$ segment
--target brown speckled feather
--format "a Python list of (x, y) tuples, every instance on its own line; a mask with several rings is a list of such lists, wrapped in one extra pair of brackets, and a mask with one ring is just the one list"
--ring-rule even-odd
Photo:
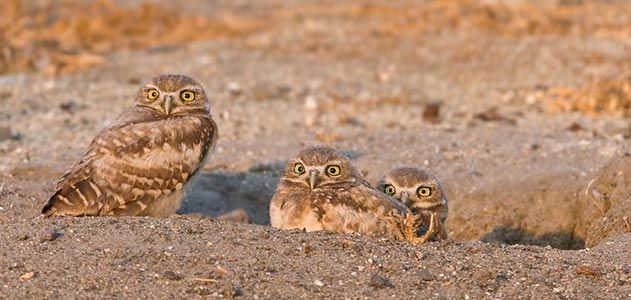
[[(448, 232), (445, 226), (445, 223), (448, 216), (448, 203), (443, 190), (438, 180), (430, 174), (420, 169), (412, 167), (399, 167), (393, 169), (383, 176), (378, 184), (379, 189), (386, 194), (386, 187), (390, 185), (391, 196), (407, 206), (415, 215), (420, 216), (426, 223), (433, 213), (438, 219), (435, 239), (448, 239)], [(418, 194), (418, 189), (422, 187), (431, 188), (431, 195), (422, 197)], [(421, 232), (426, 229), (422, 228)]]
[[(304, 229), (308, 231), (315, 231), (322, 230), (349, 233), (354, 232), (369, 235), (388, 236), (417, 242), (415, 233), (423, 220), (414, 216), (407, 207), (377, 190), (364, 180), (359, 172), (350, 162), (347, 158), (340, 153), (328, 147), (310, 147), (300, 152), (288, 165), (270, 204), (270, 218), (273, 227), (285, 229)], [(310, 172), (316, 173), (320, 170), (325, 170), (331, 166), (340, 166), (340, 175), (326, 177), (318, 173), (324, 183), (312, 187), (306, 183), (303, 174)], [(305, 171), (297, 173), (294, 171), (296, 164), (304, 165)]]
[(60, 215), (136, 215), (165, 216), (175, 212), (180, 204), (185, 186), (203, 165), (217, 138), (217, 128), (209, 113), (204, 109), (189, 110), (186, 114), (166, 115), (149, 108), (137, 106), (122, 114), (114, 123), (99, 134), (92, 142), (83, 158), (63, 176), (42, 212), (43, 216)]

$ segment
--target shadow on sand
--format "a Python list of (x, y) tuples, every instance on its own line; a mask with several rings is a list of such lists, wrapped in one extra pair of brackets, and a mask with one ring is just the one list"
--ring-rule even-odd
[(550, 246), (557, 249), (566, 250), (570, 250), (585, 249), (585, 240), (573, 234), (564, 232), (554, 233), (550, 233), (538, 236), (535, 236), (522, 229), (507, 227), (497, 227), (490, 232), (484, 235), (481, 239), (482, 242), (490, 243), (517, 244), (543, 246)]
[(228, 214), (236, 210), (241, 209), (247, 213), (247, 218), (250, 223), (265, 225), (269, 225), (269, 203), (275, 191), (279, 179), (286, 163), (282, 161), (254, 165), (246, 172), (225, 172), (215, 171), (202, 173), (194, 182), (183, 203), (178, 214), (198, 214), (216, 217)]

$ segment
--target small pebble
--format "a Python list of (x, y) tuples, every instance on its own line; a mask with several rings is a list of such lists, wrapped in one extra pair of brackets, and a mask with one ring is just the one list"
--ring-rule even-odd
[(419, 275), (418, 275), (421, 281), (431, 281), (435, 279), (435, 276), (432, 274), (427, 270), (425, 269), (423, 269), (419, 271)]
[(378, 289), (387, 288), (393, 288), (395, 287), (393, 283), (388, 278), (381, 276), (377, 274), (374, 274), (371, 278), (369, 282), (369, 285), (373, 287)]
[(582, 130), (583, 128), (579, 123), (575, 122), (568, 126), (567, 129), (568, 131), (575, 132)]
[(440, 103), (430, 103), (426, 105), (422, 114), (423, 120), (428, 123), (435, 124), (437, 124), (441, 122), (440, 115), (440, 108), (442, 104)]
[(171, 280), (178, 281), (183, 279), (184, 277), (172, 271), (167, 271), (164, 273), (164, 277), (169, 280)]
[(63, 236), (63, 232), (60, 231), (56, 229), (52, 229), (48, 231), (45, 234), (39, 238), (41, 243), (54, 241), (58, 239), (59, 237)]
[(33, 272), (28, 272), (20, 276), (20, 281), (25, 281), (30, 279), (34, 277), (35, 273)]
[(228, 85), (228, 90), (232, 95), (236, 96), (241, 95), (243, 91), (239, 83), (237, 82), (230, 82)]
[(505, 282), (509, 280), (508, 275), (500, 273), (495, 276), (495, 281), (498, 283)]
[(234, 290), (233, 295), (233, 297), (239, 297), (243, 295), (243, 291), (240, 287), (236, 287)]
[(586, 265), (577, 266), (575, 270), (577, 275), (594, 276), (601, 276), (602, 274), (597, 270), (593, 268)]

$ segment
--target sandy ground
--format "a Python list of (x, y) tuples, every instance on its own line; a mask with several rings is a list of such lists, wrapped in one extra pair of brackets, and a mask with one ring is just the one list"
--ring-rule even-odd
[[(455, 28), (414, 35), (360, 34), (375, 21), (367, 17), (352, 21), (349, 17), (295, 2), (285, 8), (297, 14), (284, 14), (273, 1), (252, 4), (214, 1), (198, 12), (226, 10), (245, 15), (277, 15), (273, 26), (246, 36), (107, 54), (105, 65), (68, 75), (10, 74), (0, 78), (0, 298), (88, 298), (107, 297), (161, 298), (195, 296), (262, 298), (517, 298), (631, 298), (631, 129), (628, 117), (576, 112), (549, 114), (539, 96), (553, 86), (583, 87), (596, 78), (618, 78), (629, 73), (629, 40), (587, 35), (505, 35), (474, 28)], [(212, 110), (220, 131), (219, 145), (181, 207), (182, 216), (166, 219), (130, 218), (78, 218), (36, 219), (54, 183), (68, 166), (79, 159), (92, 137), (130, 104), (139, 82), (164, 72), (185, 73), (203, 82), (212, 100)], [(326, 143), (347, 152), (372, 183), (390, 168), (402, 165), (422, 166), (442, 180), (451, 208), (447, 226), (454, 242), (413, 246), (397, 241), (360, 236), (279, 231), (268, 227), (267, 208), (285, 161), (305, 145)], [(216, 221), (214, 217), (242, 209), (252, 224)], [(428, 105), (439, 103), (438, 118), (422, 117)]]

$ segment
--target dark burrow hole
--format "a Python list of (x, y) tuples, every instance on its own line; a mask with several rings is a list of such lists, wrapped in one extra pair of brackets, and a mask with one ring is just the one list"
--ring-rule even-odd
[[(210, 172), (201, 174), (190, 191), (179, 213), (184, 214), (198, 214), (218, 217), (240, 209), (246, 211), (249, 222), (261, 225), (269, 225), (269, 217), (268, 212), (269, 202), (275, 191), (277, 183), (281, 175), (282, 169), (269, 167), (254, 166), (249, 172), (226, 173), (222, 172)], [(553, 233), (536, 236), (518, 228), (504, 227), (498, 227), (483, 236), (480, 240), (487, 243), (517, 244), (543, 246), (550, 246), (557, 249), (570, 250), (584, 249), (586, 244), (583, 238), (567, 233)]]
[(536, 236), (521, 229), (508, 227), (499, 227), (486, 234), (481, 239), (482, 242), (491, 243), (497, 243), (513, 245), (517, 244), (541, 246), (543, 247), (550, 246), (557, 249), (566, 250), (576, 250), (585, 248), (586, 244), (584, 239), (573, 234), (558, 232), (560, 233), (552, 233)]
[[(178, 213), (183, 214), (198, 214), (218, 217), (236, 211), (242, 211), (250, 224), (269, 225), (269, 202), (273, 195), (286, 163), (284, 160), (265, 164), (253, 165), (249, 170), (242, 172), (230, 172), (218, 171), (204, 172), (197, 178)], [(504, 226), (498, 226), (483, 234), (479, 240), (486, 243), (516, 244), (540, 246), (549, 246), (556, 249), (569, 250), (583, 249), (591, 242), (590, 237), (579, 236), (570, 232), (533, 233), (518, 227)], [(564, 195), (561, 191), (557, 191), (562, 194), (541, 194), (542, 199)], [(555, 191), (552, 187), (548, 189)], [(613, 193), (608, 191), (607, 195)], [(618, 174), (618, 171), (611, 174)], [(608, 232), (604, 232), (605, 237)], [(525, 197), (530, 195), (521, 195)]]
[(216, 217), (224, 216), (238, 210), (243, 210), (247, 215), (248, 222), (261, 225), (269, 225), (269, 202), (275, 191), (286, 162), (275, 162), (267, 164), (258, 164), (253, 166), (246, 172), (224, 172), (216, 171), (203, 173), (196, 179), (186, 197), (178, 214), (198, 214)]
[[(269, 225), (269, 217), (268, 212), (269, 202), (275, 191), (282, 169), (274, 168), (264, 168), (260, 166), (255, 166), (248, 172), (225, 173), (221, 172), (209, 172), (201, 174), (197, 179), (178, 213), (183, 214), (198, 214), (218, 217), (236, 210), (243, 210), (247, 213), (248, 221), (254, 224)], [(536, 236), (521, 229), (508, 227), (498, 227), (483, 236), (480, 240), (487, 243), (518, 244), (544, 246), (550, 246), (554, 248), (567, 250), (585, 249), (585, 240), (572, 234), (564, 233), (553, 233)]]

